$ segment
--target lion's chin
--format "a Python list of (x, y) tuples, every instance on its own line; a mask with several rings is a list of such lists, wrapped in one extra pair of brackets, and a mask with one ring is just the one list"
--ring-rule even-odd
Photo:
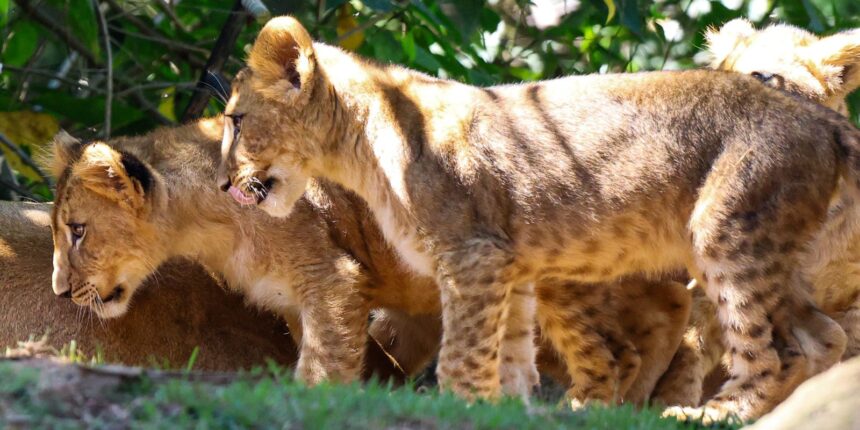
[(112, 319), (120, 317), (125, 314), (128, 310), (129, 306), (129, 300), (125, 300), (121, 302), (114, 302), (106, 303), (102, 304), (99, 308), (92, 308), (93, 312), (101, 319)]
[(294, 205), (281, 203), (275, 198), (267, 198), (258, 205), (258, 208), (264, 211), (268, 215), (272, 217), (279, 218), (285, 218), (289, 216), (292, 212)]
[(306, 188), (304, 183), (298, 186), (294, 184), (287, 185), (283, 182), (279, 181), (270, 191), (265, 199), (256, 206), (270, 216), (277, 218), (286, 218), (291, 214), (296, 204), (301, 198)]

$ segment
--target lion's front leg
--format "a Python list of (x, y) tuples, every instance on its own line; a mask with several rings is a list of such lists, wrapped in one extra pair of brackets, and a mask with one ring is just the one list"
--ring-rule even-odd
[(441, 390), (450, 390), (465, 398), (496, 398), (501, 394), (500, 373), (500, 347), (504, 325), (505, 310), (512, 287), (512, 280), (509, 274), (513, 258), (504, 241), (484, 238), (468, 240), (465, 245), (438, 254), (438, 279), (441, 292), (443, 316), (443, 335), (437, 370)]
[(299, 360), (295, 371), (297, 379), (312, 385), (327, 380), (339, 382), (349, 382), (357, 380), (361, 375), (367, 343), (368, 308), (366, 302), (358, 293), (358, 287), (351, 282), (341, 282), (317, 284), (303, 292), (301, 318), (302, 331)]
[(536, 364), (536, 356), (534, 327), (536, 322), (536, 301), (533, 283), (528, 283), (512, 289), (503, 337), (500, 348), (501, 360), (500, 375), (503, 393), (507, 395), (527, 398), (531, 393), (533, 388), (539, 384), (539, 375)]

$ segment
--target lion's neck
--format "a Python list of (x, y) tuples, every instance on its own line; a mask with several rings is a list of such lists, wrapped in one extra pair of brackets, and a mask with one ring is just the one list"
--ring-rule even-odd
[(174, 187), (170, 190), (171, 196), (170, 203), (165, 217), (169, 230), (168, 236), (171, 256), (188, 258), (200, 262), (212, 271), (223, 272), (226, 268), (225, 256), (229, 254), (236, 245), (237, 232), (239, 228), (234, 211), (224, 206), (235, 203), (220, 198), (217, 194), (197, 189), (188, 190), (181, 187)]
[(368, 203), (386, 239), (398, 252), (403, 260), (416, 273), (429, 276), (433, 275), (432, 263), (426, 252), (425, 245), (419, 236), (411, 200), (405, 184), (406, 169), (411, 162), (412, 155), (409, 150), (407, 141), (383, 119), (378, 117), (373, 107), (356, 100), (338, 104), (352, 110), (341, 114), (345, 124), (349, 124), (337, 138), (339, 143), (331, 145), (337, 148), (314, 169), (313, 176), (325, 177), (355, 192)]
[(169, 198), (166, 206), (160, 214), (160, 223), (164, 229), (163, 234), (167, 258), (184, 257), (201, 264), (211, 271), (217, 273), (228, 279), (236, 279), (232, 275), (235, 271), (236, 261), (233, 257), (236, 250), (246, 242), (254, 242), (248, 239), (252, 234), (254, 221), (260, 217), (255, 208), (241, 208), (225, 193), (214, 187), (214, 171), (208, 166), (215, 166), (207, 160), (194, 160), (172, 159), (166, 157), (160, 165), (154, 166), (162, 175)]

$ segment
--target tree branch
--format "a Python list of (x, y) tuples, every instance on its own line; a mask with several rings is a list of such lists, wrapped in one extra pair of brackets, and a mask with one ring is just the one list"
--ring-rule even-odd
[(241, 0), (237, 0), (234, 5), (225, 23), (202, 72), (190, 101), (181, 119), (183, 123), (188, 122), (200, 117), (208, 103), (210, 95), (204, 82), (208, 74), (221, 72), (235, 45), (241, 31), (250, 15), (243, 7)]
[(103, 36), (107, 61), (107, 75), (105, 104), (104, 139), (106, 140), (110, 139), (112, 112), (113, 88), (113, 63), (111, 41), (104, 13), (101, 9), (98, 0), (93, 0), (93, 4), (99, 20), (99, 26)]
[(32, 200), (38, 202), (42, 202), (45, 200), (34, 194), (25, 188), (17, 184), (11, 182), (0, 176), (0, 185), (7, 188), (13, 192), (21, 196)]
[(50, 79), (54, 79), (58, 81), (74, 87), (82, 87), (97, 92), (104, 92), (100, 89), (80, 84), (79, 82), (73, 79), (57, 76), (57, 72), (47, 70), (24, 67), (17, 67), (3, 64), (2, 71), (7, 71), (24, 75), (29, 75), (27, 74), (35, 75)]
[(139, 30), (141, 34), (136, 34), (125, 31), (121, 28), (117, 27), (111, 27), (112, 31), (136, 37), (143, 38), (161, 44), (170, 50), (178, 54), (182, 54), (187, 61), (194, 67), (202, 67), (204, 63), (202, 60), (192, 55), (201, 53), (205, 55), (209, 53), (207, 50), (166, 38), (152, 27), (125, 9), (115, 0), (106, 0), (110, 7), (115, 10), (126, 20)]
[(21, 159), (22, 163), (33, 169), (43, 181), (49, 185), (53, 185), (51, 178), (42, 171), (38, 164), (33, 161), (31, 157), (27, 154), (19, 147), (12, 142), (2, 133), (0, 133), (0, 142)]

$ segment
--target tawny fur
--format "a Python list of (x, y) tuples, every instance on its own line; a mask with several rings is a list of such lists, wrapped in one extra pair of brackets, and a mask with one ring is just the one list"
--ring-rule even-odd
[[(202, 370), (229, 371), (262, 366), (270, 359), (283, 366), (294, 366), (298, 353), (289, 330), (283, 321), (270, 313), (257, 311), (243, 305), (243, 296), (226, 290), (220, 283), (198, 265), (182, 259), (167, 262), (148, 278), (135, 296), (133, 310), (109, 322), (101, 321), (64, 298), (59, 298), (50, 292), (52, 243), (50, 221), (51, 205), (0, 202), (0, 308), (7, 310), (0, 315), (0, 351), (7, 347), (15, 348), (18, 342), (48, 334), (47, 345), (57, 350), (73, 341), (81, 355), (93, 358), (98, 352), (105, 361), (133, 365), (185, 366), (195, 349), (199, 349), (193, 368)], [(398, 348), (386, 353), (374, 342), (369, 343), (363, 377), (403, 382), (407, 376), (404, 369), (414, 372), (421, 369), (437, 346), (438, 338), (433, 338), (433, 327), (438, 326), (438, 315), (421, 321), (407, 315), (373, 333), (380, 338), (391, 339), (402, 335), (416, 343), (407, 353)], [(386, 312), (379, 312), (379, 319), (387, 318)], [(402, 362), (392, 361), (392, 355), (396, 355)], [(411, 337), (420, 331), (421, 337)], [(433, 342), (430, 346), (419, 342)]]
[[(849, 31), (825, 37), (820, 37), (793, 26), (777, 24), (758, 31), (747, 20), (737, 19), (726, 24), (718, 30), (710, 30), (706, 35), (713, 68), (752, 75), (765, 84), (814, 101), (847, 115), (845, 97), (860, 86), (860, 31)], [(860, 258), (860, 220), (854, 202), (857, 196), (850, 187), (841, 191), (831, 205), (824, 229), (819, 238), (800, 258), (804, 276), (812, 285), (814, 298), (819, 307), (842, 326), (847, 336), (847, 346), (842, 359), (860, 354), (860, 271), (856, 268)], [(706, 374), (719, 365), (723, 349), (718, 322), (708, 313), (709, 305), (698, 298), (690, 329), (670, 369), (662, 379), (655, 396), (655, 401), (669, 405), (694, 406), (699, 404)]]
[[(856, 188), (860, 132), (844, 118), (809, 102), (792, 98), (739, 74), (704, 71), (573, 77), (537, 83), (481, 89), (431, 77), (393, 65), (377, 65), (330, 46), (311, 42), (306, 30), (292, 17), (273, 18), (262, 30), (249, 56), (249, 68), (237, 76), (227, 108), (222, 158), (225, 178), (245, 191), (253, 180), (274, 180), (276, 185), (259, 207), (279, 215), (300, 196), (308, 177), (325, 177), (352, 190), (367, 201), (386, 238), (414, 271), (438, 279), (443, 313), (443, 338), (437, 371), (442, 386), (464, 396), (494, 397), (501, 392), (499, 351), (506, 333), (531, 329), (505, 319), (511, 307), (521, 306), (510, 295), (523, 284), (546, 279), (591, 283), (607, 282), (632, 273), (661, 273), (687, 268), (703, 285), (716, 306), (732, 359), (732, 379), (706, 408), (716, 414), (750, 418), (764, 413), (801, 381), (837, 362), (845, 347), (845, 332), (814, 305), (807, 285), (796, 269), (802, 247), (819, 231), (840, 178)], [(553, 341), (564, 357), (570, 345)]]
[[(359, 378), (366, 349), (368, 315), (371, 309), (392, 307), (407, 317), (398, 319), (398, 327), (408, 332), (410, 324), (420, 324), (423, 334), (436, 342), (416, 343), (429, 349), (415, 352), (409, 373), (421, 370), (436, 352), (439, 334), (438, 292), (431, 280), (415, 278), (401, 268), (375, 228), (367, 210), (353, 195), (321, 181), (311, 186), (292, 216), (285, 220), (274, 219), (253, 208), (242, 208), (214, 188), (221, 120), (212, 119), (181, 127), (160, 129), (143, 136), (83, 145), (67, 136), (59, 136), (55, 144), (55, 172), (59, 177), (53, 221), (54, 229), (54, 292), (71, 294), (72, 300), (106, 317), (124, 314), (138, 287), (162, 263), (174, 257), (185, 257), (201, 264), (231, 288), (243, 294), (249, 303), (277, 314), (287, 322), (300, 349), (296, 374), (310, 384), (324, 380), (349, 381)], [(149, 188), (123, 161), (132, 157), (142, 163), (151, 178)], [(77, 246), (72, 246), (70, 224), (86, 224), (86, 233)], [(119, 299), (103, 301), (121, 287)]]
[(50, 205), (0, 202), (0, 310), (0, 354), (7, 347), (15, 347), (18, 342), (48, 334), (48, 345), (58, 349), (74, 340), (78, 351), (86, 357), (93, 357), (99, 352), (104, 360), (132, 365), (185, 366), (196, 346), (200, 349), (194, 364), (194, 369), (220, 371), (244, 369), (265, 365), (268, 358), (284, 366), (293, 365), (298, 355), (284, 323), (269, 314), (252, 310), (243, 305), (241, 295), (224, 291), (204, 270), (187, 262), (177, 261), (164, 265), (134, 299), (134, 311), (109, 322), (100, 321), (66, 299), (55, 296), (50, 290), (51, 274), (51, 252)]
[[(299, 208), (285, 220), (275, 220), (253, 209), (241, 209), (225, 196), (210, 189), (218, 142), (213, 132), (221, 120), (206, 120), (194, 125), (164, 129), (136, 138), (117, 139), (110, 144), (84, 147), (67, 136), (58, 138), (55, 172), (69, 172), (59, 185), (57, 213), (67, 221), (87, 217), (86, 249), (77, 251), (88, 255), (110, 253), (110, 257), (93, 258), (84, 266), (66, 276), (67, 265), (60, 266), (58, 277), (72, 279), (97, 275), (137, 280), (167, 257), (184, 256), (199, 261), (249, 297), (250, 302), (282, 314), (297, 334), (304, 326), (298, 310), (283, 311), (281, 303), (266, 300), (301, 288), (329, 292), (335, 297), (309, 298), (302, 307), (330, 306), (332, 319), (377, 307), (370, 329), (373, 339), (366, 369), (380, 377), (395, 373), (387, 370), (384, 349), (408, 376), (422, 369), (437, 351), (440, 333), (438, 294), (431, 279), (411, 274), (387, 247), (365, 204), (342, 188), (321, 182), (312, 184)], [(613, 348), (609, 353), (624, 354), (642, 364), (640, 373), (630, 369), (622, 359), (616, 367), (625, 367), (626, 381), (622, 386), (607, 380), (612, 395), (583, 397), (582, 402), (594, 398), (607, 401), (624, 398), (643, 400), (669, 362), (662, 356), (677, 346), (682, 336), (678, 330), (690, 307), (681, 297), (670, 305), (650, 299), (644, 289), (662, 289), (674, 296), (684, 289), (676, 283), (645, 282), (642, 286), (628, 287), (617, 291), (622, 303), (638, 302), (634, 308), (616, 309), (613, 303), (600, 303), (607, 318), (575, 321), (579, 329), (569, 328), (568, 333), (587, 333), (617, 324), (618, 318), (637, 319), (652, 334), (630, 342), (619, 329), (611, 341), (624, 343), (628, 350), (609, 343), (592, 345), (591, 349)], [(100, 182), (109, 178), (105, 167), (89, 172), (87, 167), (106, 157), (108, 164), (120, 150), (130, 153), (149, 165), (161, 189), (155, 188), (144, 202), (118, 206), (111, 187), (93, 190), (75, 183), (104, 185)], [(533, 361), (512, 369), (528, 369), (520, 374), (511, 373), (508, 387), (530, 387), (538, 381)], [(521, 351), (535, 348), (533, 338), (528, 331), (517, 339), (521, 346), (501, 355), (517, 362), (535, 354)], [(338, 354), (329, 345), (341, 342), (340, 336), (315, 342), (322, 354)], [(366, 319), (354, 318), (342, 330), (361, 331)], [(148, 215), (141, 218), (125, 209), (134, 206), (144, 208)], [(75, 177), (75, 172), (86, 172), (96, 176), (85, 181)], [(169, 196), (170, 203), (158, 205), (158, 191)], [(106, 281), (99, 295), (108, 295), (114, 282)], [(322, 379), (336, 363), (322, 363)], [(334, 277), (321, 281), (310, 276), (317, 272)], [(56, 239), (63, 253), (69, 250), (62, 236)], [(137, 273), (134, 263), (146, 255), (146, 262)], [(122, 165), (113, 165), (112, 175), (123, 175)], [(350, 296), (364, 304), (343, 303)], [(586, 296), (568, 298), (574, 302), (585, 302)], [(105, 266), (102, 261), (125, 262), (129, 263)], [(348, 351), (350, 361), (362, 351)], [(219, 236), (226, 233), (234, 236), (226, 241)], [(349, 276), (337, 273), (347, 267)], [(89, 236), (101, 228), (100, 237)], [(66, 227), (58, 220), (59, 232)], [(571, 372), (582, 374), (577, 366)], [(243, 269), (251, 274), (236, 274)]]

